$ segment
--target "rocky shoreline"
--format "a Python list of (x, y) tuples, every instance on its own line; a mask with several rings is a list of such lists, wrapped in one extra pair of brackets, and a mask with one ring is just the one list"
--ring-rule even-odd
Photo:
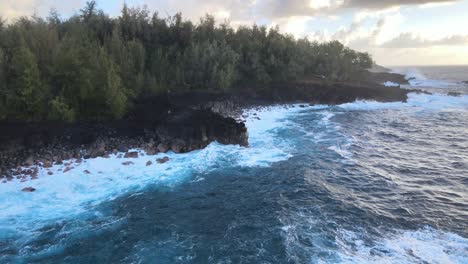
[[(70, 124), (47, 122), (36, 123), (4, 122), (0, 123), (0, 181), (7, 182), (16, 179), (23, 181), (37, 179), (38, 168), (49, 168), (55, 165), (64, 165), (64, 173), (73, 166), (69, 164), (64, 164), (64, 160), (73, 160), (78, 164), (87, 159), (116, 155), (123, 158), (135, 158), (139, 155), (136, 149), (149, 156), (167, 152), (184, 153), (203, 148), (215, 141), (224, 144), (232, 144), (248, 146), (248, 132), (243, 120), (242, 109), (277, 104), (301, 103), (334, 105), (359, 100), (374, 100), (383, 102), (406, 101), (409, 90), (369, 83), (328, 83), (313, 81), (302, 81), (274, 85), (273, 93), (265, 94), (259, 93), (219, 94), (195, 92), (172, 96), (147, 98), (137, 103), (133, 112), (121, 120), (110, 122), (93, 122)], [(169, 160), (154, 160), (158, 163), (166, 162)]]
[(40, 123), (36, 124), (16, 123), (0, 123), (0, 129), (7, 133), (2, 133), (0, 140), (0, 174), (3, 182), (10, 181), (14, 179), (37, 179), (37, 167), (49, 168), (55, 165), (63, 165), (65, 160), (76, 160), (79, 164), (83, 160), (100, 157), (106, 158), (112, 155), (119, 155), (125, 158), (138, 158), (138, 154), (130, 149), (142, 149), (148, 156), (171, 151), (178, 154), (204, 148), (213, 141), (217, 141), (223, 144), (237, 144), (243, 146), (248, 146), (248, 136), (245, 124), (228, 117), (224, 117), (209, 110), (182, 110), (171, 113), (155, 124), (148, 123), (144, 124), (128, 120), (122, 120), (116, 123), (92, 123), (68, 125), (64, 124)]

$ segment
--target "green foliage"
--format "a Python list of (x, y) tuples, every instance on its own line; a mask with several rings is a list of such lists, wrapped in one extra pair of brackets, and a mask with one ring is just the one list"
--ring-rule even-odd
[(9, 74), (8, 87), (6, 99), (7, 110), (9, 114), (13, 116), (17, 119), (26, 120), (32, 120), (39, 119), (45, 111), (44, 99), (46, 95), (46, 91), (41, 81), (41, 78), (35, 55), (26, 47), (19, 47), (14, 50), (9, 70)]
[(4, 53), (2, 49), (0, 47), (0, 120), (5, 119), (7, 115), (6, 109), (7, 111), (6, 102), (6, 97), (7, 89), (5, 81), (6, 81), (5, 76), (5, 72)]
[(71, 122), (75, 121), (76, 115), (75, 111), (68, 105), (63, 97), (56, 97), (49, 102), (49, 109), (48, 118), (51, 120)]
[(36, 17), (19, 19), (13, 23), (5, 25), (0, 18), (0, 119), (41, 120), (46, 119), (67, 121), (84, 120), (99, 120), (121, 118), (132, 106), (132, 101), (138, 97), (175, 92), (185, 92), (193, 90), (206, 90), (214, 92), (230, 92), (247, 89), (268, 91), (270, 84), (319, 76), (331, 81), (347, 81), (372, 65), (370, 54), (353, 51), (336, 41), (326, 43), (318, 43), (281, 34), (278, 28), (269, 29), (257, 26), (234, 29), (227, 24), (218, 25), (213, 17), (208, 15), (195, 24), (184, 20), (180, 13), (165, 19), (159, 17), (157, 13), (151, 14), (147, 8), (135, 8), (124, 5), (120, 17), (111, 18), (98, 9), (96, 1), (88, 1), (79, 14), (63, 20), (54, 9), (46, 19)]

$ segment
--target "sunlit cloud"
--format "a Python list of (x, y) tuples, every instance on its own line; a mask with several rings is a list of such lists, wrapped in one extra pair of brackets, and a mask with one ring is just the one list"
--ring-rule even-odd
[[(443, 56), (436, 56), (437, 52), (441, 54), (448, 54), (448, 49), (462, 51), (456, 58), (457, 63), (464, 59), (468, 63), (467, 43), (465, 37), (468, 33), (468, 29), (462, 25), (466, 25), (468, 21), (464, 14), (453, 17), (453, 11), (461, 10), (468, 8), (468, 0), (459, 1), (451, 0), (298, 0), (189, 0), (182, 1), (176, 0), (118, 0), (114, 1), (98, 0), (98, 7), (113, 17), (117, 17), (124, 2), (130, 5), (146, 5), (149, 10), (158, 12), (160, 16), (165, 17), (181, 12), (184, 18), (197, 22), (207, 14), (213, 15), (218, 23), (228, 22), (235, 28), (246, 25), (259, 24), (269, 28), (278, 26), (281, 31), (297, 38), (306, 37), (312, 40), (323, 41), (338, 40), (355, 49), (362, 51), (368, 51), (379, 61), (385, 64), (393, 63), (399, 58), (405, 61), (409, 61), (404, 55), (423, 62), (421, 49), (440, 61)], [(49, 0), (0, 0), (0, 16), (11, 21), (20, 16), (29, 16), (36, 14), (45, 17), (51, 8), (56, 8), (65, 18), (73, 15), (85, 4), (86, 0), (71, 1)], [(445, 15), (445, 20), (432, 20), (431, 16), (414, 18), (413, 14), (418, 14), (422, 12), (438, 12)], [(448, 58), (444, 61), (455, 63), (455, 58)], [(443, 9), (450, 9), (450, 12), (444, 13)]]

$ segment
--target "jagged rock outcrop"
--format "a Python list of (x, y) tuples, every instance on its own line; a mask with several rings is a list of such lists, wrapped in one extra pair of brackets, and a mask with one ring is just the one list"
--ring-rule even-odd
[(79, 160), (100, 157), (108, 157), (119, 152), (124, 152), (123, 158), (137, 158), (139, 153), (132, 151), (128, 153), (129, 149), (139, 148), (146, 151), (147, 155), (151, 155), (171, 150), (177, 153), (183, 153), (206, 147), (210, 142), (217, 141), (223, 144), (238, 144), (244, 146), (248, 146), (248, 136), (245, 124), (237, 122), (232, 118), (227, 118), (208, 110), (195, 110), (187, 108), (183, 110), (177, 110), (165, 115), (156, 122), (142, 119), (137, 122), (131, 119), (123, 120), (113, 123), (93, 123), (61, 124), (48, 122), (38, 123), (4, 122), (0, 123), (0, 176), (9, 180), (14, 178), (13, 170), (20, 166), (31, 166), (36, 165), (49, 168), (53, 165), (63, 164), (63, 160), (74, 159)]
[(161, 141), (170, 146), (170, 149), (177, 153), (187, 152), (195, 149), (199, 149), (207, 146), (210, 142), (217, 141), (223, 144), (238, 144), (242, 146), (248, 146), (248, 136), (247, 129), (244, 123), (238, 122), (232, 118), (224, 117), (209, 110), (187, 110), (182, 112), (172, 115), (157, 127), (156, 132)]
[(395, 83), (401, 85), (409, 85), (409, 81), (407, 80), (405, 76), (397, 73), (383, 72), (369, 72), (368, 74), (364, 75), (363, 74), (362, 80), (367, 82), (374, 83), (382, 84), (386, 82), (390, 82)]
[(377, 84), (362, 84), (336, 83), (327, 84), (327, 83), (303, 81), (304, 82), (293, 82), (280, 85), (276, 87), (274, 95), (278, 100), (289, 101), (303, 101), (308, 103), (334, 105), (351, 102), (358, 100), (373, 100), (382, 102), (405, 101), (408, 99), (407, 95), (409, 91), (398, 87), (387, 87)]

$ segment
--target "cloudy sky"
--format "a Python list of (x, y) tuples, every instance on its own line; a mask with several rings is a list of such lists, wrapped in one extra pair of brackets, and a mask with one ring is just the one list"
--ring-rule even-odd
[[(163, 16), (181, 12), (185, 17), (196, 21), (206, 13), (212, 14), (220, 21), (229, 20), (232, 26), (255, 23), (268, 26), (279, 26), (281, 30), (297, 37), (306, 37), (312, 40), (324, 41), (336, 39), (357, 50), (370, 52), (379, 64), (390, 66), (395, 65), (437, 65), (468, 64), (468, 0), (271, 0), (126, 0), (127, 4), (135, 6), (147, 5), (150, 10), (156, 10)], [(71, 1), (57, 0), (0, 0), (0, 16), (9, 20), (19, 16), (36, 14), (46, 15), (51, 8), (55, 8), (66, 17), (75, 14), (86, 1), (82, 0)], [(99, 7), (112, 16), (117, 16), (125, 0), (97, 0)]]

